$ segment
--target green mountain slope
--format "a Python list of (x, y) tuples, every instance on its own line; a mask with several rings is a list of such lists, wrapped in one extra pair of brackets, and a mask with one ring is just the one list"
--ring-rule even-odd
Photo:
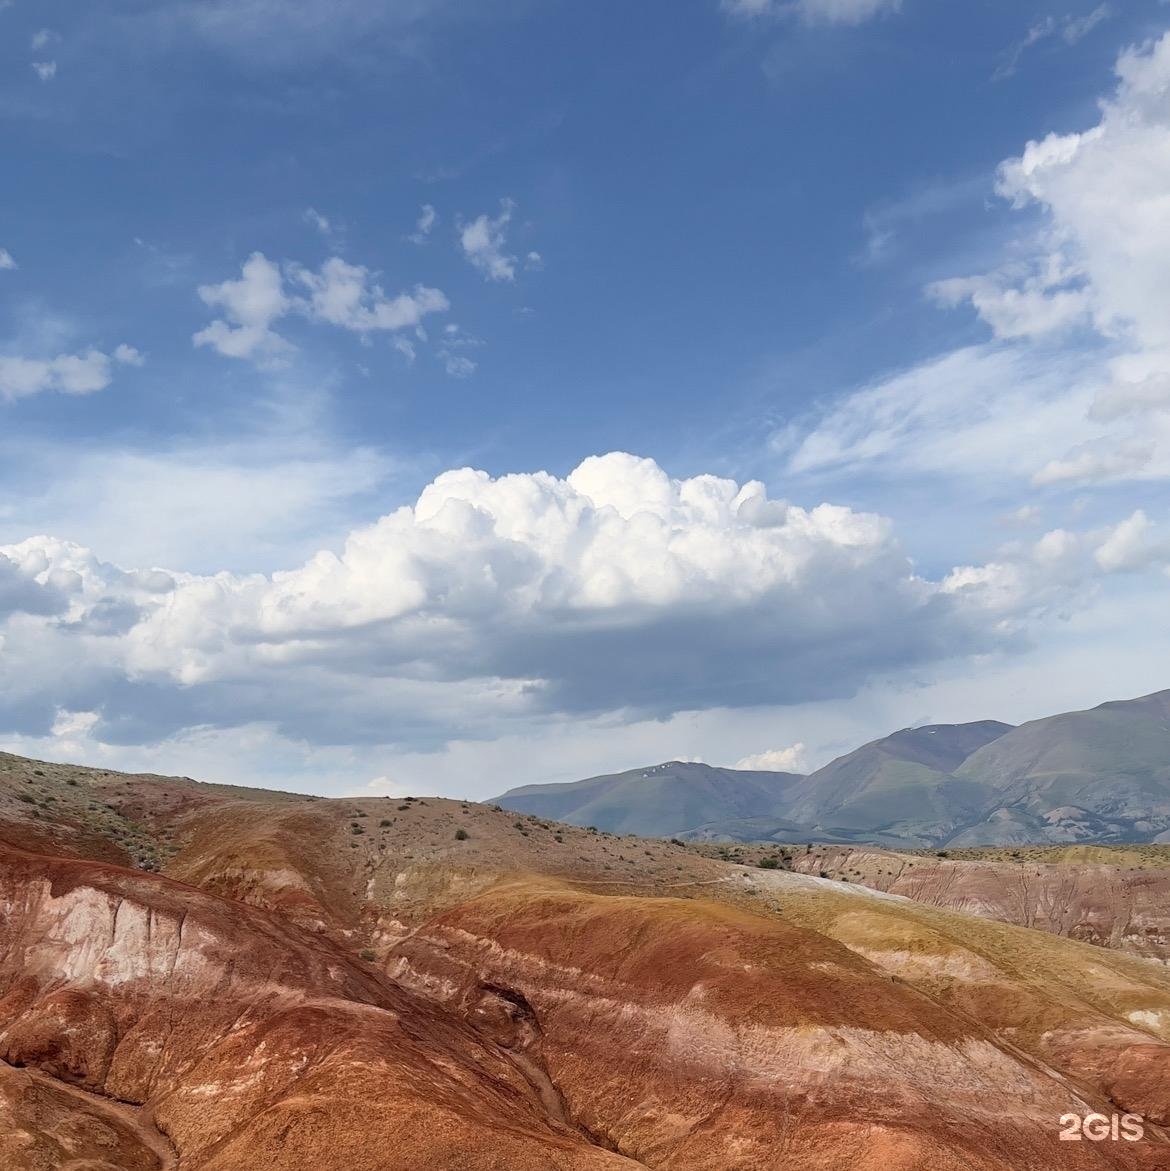
[(510, 791), (497, 800), (507, 808), (617, 832), (711, 840), (794, 842), (809, 840), (923, 847), (1049, 843), (1170, 841), (1170, 690), (1033, 721), (1016, 728), (994, 721), (904, 729), (858, 748), (805, 777), (779, 773), (747, 772), (676, 762), (566, 784), (538, 785)]
[(997, 820), (988, 827), (973, 826), (961, 838), (961, 844), (998, 844), (1010, 830), (1010, 840), (1070, 841), (1089, 840), (1152, 840), (1170, 831), (1170, 690), (1133, 700), (1111, 702), (1086, 711), (1067, 713), (1027, 723), (971, 754), (957, 769), (954, 776), (994, 789)]
[(802, 778), (797, 774), (735, 770), (677, 761), (566, 784), (534, 785), (511, 790), (495, 800), (505, 808), (612, 832), (659, 836), (678, 834), (720, 820), (777, 816), (784, 807), (786, 793)]

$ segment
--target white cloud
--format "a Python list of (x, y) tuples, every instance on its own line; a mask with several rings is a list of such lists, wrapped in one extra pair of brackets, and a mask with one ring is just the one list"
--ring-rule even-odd
[(290, 271), (294, 280), (309, 291), (308, 303), (299, 306), (311, 320), (327, 323), (355, 332), (393, 331), (419, 326), (426, 315), (447, 310), (450, 305), (441, 291), (419, 285), (411, 292), (388, 298), (382, 288), (372, 280), (372, 272), (363, 266), (349, 264), (337, 256), (325, 261), (317, 273), (292, 265)]
[(135, 348), (125, 344), (118, 344), (113, 353), (113, 359), (119, 363), (136, 367), (142, 367), (145, 363), (145, 357)]
[(1152, 463), (1156, 449), (1154, 443), (1140, 440), (1132, 440), (1122, 444), (1099, 440), (1079, 445), (1060, 458), (1047, 462), (1032, 478), (1038, 486), (1065, 483), (1086, 484), (1100, 482), (1143, 471)]
[(859, 390), (807, 419), (795, 421), (773, 441), (795, 472), (820, 474), (867, 465), (896, 476), (923, 472), (964, 476), (1004, 485), (1014, 480), (1053, 487), (1170, 479), (1170, 221), (1165, 213), (1170, 200), (1170, 34), (1119, 57), (1117, 90), (1101, 104), (1100, 120), (1085, 131), (1035, 140), (999, 167), (997, 189), (1012, 206), (1038, 212), (1039, 221), (1013, 249), (1011, 260), (982, 273), (935, 282), (927, 291), (944, 306), (969, 302), (997, 340), (943, 356)]
[(1015, 509), (998, 519), (1001, 524), (1024, 528), (1033, 526), (1039, 523), (1042, 517), (1042, 511), (1037, 505), (1029, 504)]
[(769, 750), (741, 758), (733, 767), (740, 770), (803, 773), (807, 768), (807, 756), (805, 743), (798, 742), (787, 747)]
[(1143, 510), (1136, 510), (1132, 516), (1117, 526), (1095, 550), (1094, 557), (1105, 572), (1134, 571), (1143, 569), (1153, 563), (1162, 562), (1170, 563), (1170, 545), (1164, 539), (1161, 543), (1148, 541), (1148, 536), (1155, 527)]
[(35, 51), (45, 47), (56, 39), (56, 35), (51, 29), (43, 28), (33, 34), (30, 41), (30, 48)]
[[(241, 279), (199, 287), (199, 295), (208, 306), (221, 309), (225, 315), (194, 335), (195, 345), (209, 345), (225, 356), (271, 363), (278, 362), (295, 347), (272, 327), (288, 314), (297, 313), (312, 322), (330, 324), (359, 334), (417, 328), (428, 314), (446, 311), (450, 306), (442, 291), (420, 285), (410, 292), (388, 297), (369, 269), (332, 256), (316, 272), (293, 262), (284, 269), (257, 251), (243, 264)], [(305, 297), (294, 291), (298, 287), (305, 290)], [(286, 276), (293, 288), (286, 288)]]
[(775, 15), (796, 15), (809, 23), (858, 24), (881, 14), (898, 12), (901, 8), (901, 0), (722, 0), (723, 9), (735, 16), (753, 18)]
[(506, 252), (506, 229), (511, 220), (515, 205), (511, 199), (503, 199), (499, 216), (492, 218), (485, 214), (468, 223), (459, 223), (459, 243), (465, 258), (488, 279), (494, 281), (511, 281), (515, 278), (517, 259)]
[(209, 345), (223, 356), (248, 359), (280, 356), (291, 348), (290, 343), (272, 330), (272, 325), (291, 310), (293, 302), (286, 294), (280, 267), (257, 251), (244, 263), (240, 280), (226, 280), (220, 284), (199, 286), (198, 293), (206, 305), (223, 310), (224, 316), (195, 334), (193, 340), (197, 346)]
[(786, 457), (789, 472), (801, 475), (851, 474), (864, 469), (892, 477), (915, 475), (944, 476), (1000, 485), (1031, 476), (1047, 460), (1086, 440), (1092, 432), (1085, 419), (1097, 387), (1096, 370), (1079, 355), (1035, 354), (1019, 347), (975, 346), (955, 351), (861, 389), (775, 436), (772, 444)]
[(399, 56), (405, 59), (416, 53), (428, 18), (450, 6), (447, 0), (292, 0), (157, 0), (132, 14), (119, 12), (118, 31), (135, 26), (147, 44), (167, 46), (198, 41), (249, 66), (297, 69), (307, 62), (345, 57), (352, 64), (354, 55), (347, 52), (357, 45), (368, 51), (380, 70), (386, 70)]
[(928, 293), (944, 307), (953, 307), (969, 301), (998, 339), (1036, 338), (1088, 323), (1091, 312), (1091, 294), (1080, 282), (1080, 273), (1062, 269), (1060, 256), (1047, 257), (1039, 270), (1022, 271), (1016, 266), (981, 276), (940, 280), (928, 286)]
[[(203, 728), (265, 724), (309, 743), (437, 743), (559, 714), (611, 713), (620, 721), (687, 710), (792, 702), (850, 694), (876, 674), (992, 649), (1013, 637), (1015, 620), (1034, 611), (1037, 593), (995, 585), (1016, 562), (935, 583), (916, 574), (885, 519), (826, 504), (807, 510), (769, 499), (762, 485), (703, 476), (673, 481), (653, 461), (617, 453), (586, 460), (564, 480), (542, 472), (493, 478), (470, 469), (447, 472), (424, 489), (413, 506), (401, 507), (293, 568), (265, 575), (122, 569), (71, 543), (38, 536), (0, 549), (24, 580), (59, 597), (52, 615), (18, 614), (0, 626), (0, 726), (30, 736), (47, 732), (58, 709), (102, 712), (102, 740), (141, 744)], [(1046, 567), (1045, 588), (1055, 595), (1064, 579)]]
[(416, 222), (415, 231), (407, 238), (417, 244), (424, 244), (438, 221), (438, 214), (435, 208), (429, 204), (423, 204)]
[(31, 63), (31, 67), (41, 82), (48, 82), (54, 79), (57, 73), (58, 66), (55, 60), (39, 61)]
[(456, 323), (448, 323), (444, 328), (441, 340), (437, 350), (437, 355), (448, 375), (458, 378), (470, 377), (478, 369), (478, 364), (464, 352), (468, 349), (475, 349), (483, 344), (480, 339), (464, 333)]
[(1170, 373), (1156, 373), (1130, 381), (1115, 380), (1098, 392), (1091, 407), (1091, 416), (1097, 420), (1110, 421), (1127, 416), (1148, 414), (1157, 411), (1170, 411)]
[(470, 377), (477, 369), (477, 363), (465, 356), (441, 351), (440, 356), (443, 361), (446, 372), (453, 377), (462, 378)]
[(1140, 510), (1116, 525), (1083, 531), (1053, 529), (1032, 542), (1007, 545), (986, 565), (956, 567), (941, 582), (941, 590), (959, 603), (984, 614), (989, 623), (999, 616), (1015, 625), (1028, 615), (1055, 614), (1068, 621), (1073, 610), (1087, 608), (1104, 579), (1117, 574), (1134, 574), (1170, 568), (1170, 542), (1149, 545), (1145, 539), (1151, 524)]
[(120, 344), (111, 355), (95, 349), (76, 354), (63, 354), (46, 359), (17, 356), (0, 356), (0, 400), (11, 402), (45, 392), (57, 392), (78, 397), (104, 390), (113, 381), (113, 365), (118, 364), (141, 365), (141, 356), (131, 347)]
[(221, 570), (270, 570), (296, 563), (333, 540), (355, 516), (377, 515), (371, 499), (387, 491), (404, 466), (371, 448), (346, 444), (333, 437), (327, 396), (315, 386), (279, 379), (268, 384), (268, 397), (252, 401), (247, 423), (233, 415), (225, 427), (163, 441), (156, 437), (144, 445), (63, 436), (57, 439), (0, 431), (0, 544), (16, 542), (33, 533), (55, 533), (101, 551), (110, 561), (131, 565), (163, 565), (187, 571), (213, 574)]
[(0, 248), (0, 271), (9, 270), (14, 270), (19, 267), (11, 254), (5, 248)]
[(1049, 40), (1057, 40), (1068, 46), (1073, 46), (1114, 15), (1112, 7), (1108, 4), (1102, 4), (1082, 16), (1067, 15), (1060, 17), (1051, 14), (1032, 26), (1021, 40), (1006, 51), (1000, 64), (993, 75), (993, 80), (1003, 80), (1015, 74), (1025, 53), (1036, 45)]
[(314, 208), (310, 207), (306, 209), (303, 215), (305, 222), (312, 226), (322, 235), (328, 237), (334, 233), (334, 226), (331, 220)]
[(412, 795), (412, 787), (385, 775), (381, 775), (373, 778), (365, 784), (365, 788), (378, 795), (399, 797)]

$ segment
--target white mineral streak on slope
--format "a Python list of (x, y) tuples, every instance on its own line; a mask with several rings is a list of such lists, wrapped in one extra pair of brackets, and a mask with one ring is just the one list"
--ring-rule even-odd
[(64, 983), (93, 982), (112, 987), (137, 980), (170, 980), (179, 976), (193, 991), (212, 991), (223, 973), (224, 966), (205, 955), (205, 948), (215, 940), (199, 925), (90, 886), (76, 887), (54, 897), (48, 879), (27, 883), (19, 914), (37, 927), (26, 935), (34, 941), (29, 944), (24, 966), (28, 973)]
[(862, 899), (880, 900), (906, 905), (912, 904), (913, 900), (864, 886), (858, 883), (851, 883), (789, 871), (764, 871), (741, 868), (742, 880), (747, 887), (759, 887), (779, 893), (791, 893), (813, 890)]

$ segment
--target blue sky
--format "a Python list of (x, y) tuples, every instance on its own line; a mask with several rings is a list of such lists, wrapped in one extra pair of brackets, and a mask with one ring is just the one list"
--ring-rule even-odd
[(863, 0), (706, 0), (587, 5), (489, 0), (474, 9), (440, 0), (103, 0), (87, 5), (16, 0), (0, 7), (0, 105), (6, 177), (0, 195), (0, 738), (13, 751), (343, 792), (374, 786), (487, 795), (515, 781), (559, 779), (671, 757), (816, 763), (858, 740), (922, 719), (1020, 718), (1164, 686), (1170, 459), (1170, 232), (1158, 210), (1170, 196), (1170, 53), (1165, 5)]

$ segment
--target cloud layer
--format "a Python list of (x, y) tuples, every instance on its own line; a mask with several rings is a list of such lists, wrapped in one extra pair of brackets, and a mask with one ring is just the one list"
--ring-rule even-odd
[(1170, 480), (1170, 223), (1165, 214), (1170, 195), (1170, 43), (1170, 35), (1120, 56), (1116, 91), (1102, 104), (1099, 122), (1085, 131), (1032, 141), (998, 168), (998, 193), (1013, 207), (1037, 215), (1003, 263), (984, 272), (937, 281), (926, 290), (942, 307), (970, 306), (991, 332), (992, 341), (949, 353), (866, 387), (791, 426), (773, 440), (794, 472), (819, 474), (868, 466), (888, 474), (945, 473), (1049, 489)]
[(901, 0), (723, 0), (722, 7), (735, 16), (746, 17), (759, 17), (769, 15), (793, 14), (810, 23), (845, 24), (859, 24), (878, 15), (897, 12), (901, 9)]
[(79, 546), (41, 536), (2, 548), (5, 657), (0, 664), (0, 723), (5, 731), (42, 736), (63, 711), (98, 712), (103, 740), (139, 744), (199, 728), (261, 723), (308, 743), (435, 744), (558, 713), (661, 717), (687, 710), (793, 703), (849, 694), (882, 672), (1013, 644), (1029, 616), (1067, 597), (1095, 575), (1156, 564), (1142, 522), (1124, 531), (1050, 537), (1047, 544), (1010, 549), (994, 564), (957, 570), (937, 583), (916, 575), (885, 519), (825, 503), (809, 510), (769, 498), (763, 486), (706, 476), (674, 481), (651, 460), (617, 453), (587, 459), (563, 480), (543, 472), (494, 478), (468, 468), (441, 474), (416, 499), (291, 570), (270, 574), (197, 574), (115, 567)]

